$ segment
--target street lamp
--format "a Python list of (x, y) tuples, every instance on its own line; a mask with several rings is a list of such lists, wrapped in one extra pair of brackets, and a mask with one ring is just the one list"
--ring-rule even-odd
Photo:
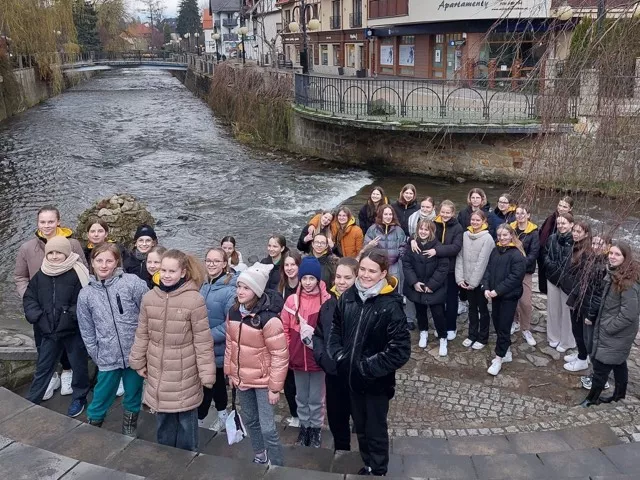
[(212, 34), (212, 37), (215, 42), (216, 48), (216, 53), (217, 63), (219, 63), (220, 59), (219, 45), (218, 43), (220, 39), (220, 34), (216, 32), (217, 33)]
[(241, 36), (242, 55), (242, 59), (243, 65), (246, 64), (246, 57), (245, 42), (245, 38), (249, 30), (247, 26), (241, 26), (238, 30), (238, 32)]
[(194, 33), (196, 46), (196, 52), (199, 56), (200, 55), (199, 38), (200, 35), (199, 32), (195, 32), (197, 33)]
[(562, 5), (555, 11), (555, 16), (558, 20), (563, 21), (567, 21), (573, 18), (574, 12), (573, 8), (566, 3)]
[(191, 37), (190, 33), (187, 33), (183, 35), (183, 39), (184, 38), (188, 40), (188, 45), (187, 52), (190, 53), (190, 37)]
[[(307, 30), (314, 31), (319, 30), (321, 26), (321, 22), (317, 18), (312, 18), (307, 25), (306, 18), (306, 5), (304, 0), (302, 0), (300, 8), (300, 16), (302, 24), (303, 42), (303, 49), (300, 55), (300, 63), (302, 67), (302, 74), (309, 74), (308, 59), (308, 47)], [(292, 33), (296, 33), (300, 31), (300, 26), (297, 22), (293, 21), (289, 25), (289, 31)]]

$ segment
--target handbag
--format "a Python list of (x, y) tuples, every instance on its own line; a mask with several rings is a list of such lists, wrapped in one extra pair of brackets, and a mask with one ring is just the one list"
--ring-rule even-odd
[(229, 445), (241, 442), (246, 436), (246, 430), (241, 418), (241, 417), (236, 408), (236, 388), (232, 387), (232, 406), (231, 411), (227, 418), (225, 423), (227, 436)]

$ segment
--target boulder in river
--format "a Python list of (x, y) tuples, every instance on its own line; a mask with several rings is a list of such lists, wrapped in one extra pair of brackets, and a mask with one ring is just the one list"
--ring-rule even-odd
[(109, 225), (109, 239), (129, 248), (133, 247), (133, 237), (138, 226), (144, 224), (155, 226), (155, 220), (144, 204), (140, 203), (132, 194), (121, 193), (99, 200), (78, 217), (77, 235), (87, 242), (87, 228), (100, 219)]

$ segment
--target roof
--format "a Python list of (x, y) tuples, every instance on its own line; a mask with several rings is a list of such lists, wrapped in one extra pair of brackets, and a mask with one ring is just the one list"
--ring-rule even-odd
[(151, 28), (146, 24), (131, 24), (126, 30), (127, 35), (134, 37), (143, 37), (151, 35)]
[(240, 11), (241, 0), (209, 0), (211, 12), (236, 12)]
[(212, 15), (209, 14), (209, 12), (208, 8), (204, 8), (202, 14), (202, 24), (203, 30), (212, 30), (213, 28), (213, 20)]

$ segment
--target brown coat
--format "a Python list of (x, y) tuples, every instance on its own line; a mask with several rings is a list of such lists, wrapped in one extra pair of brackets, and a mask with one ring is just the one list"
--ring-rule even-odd
[[(30, 280), (41, 268), (45, 255), (44, 247), (46, 240), (36, 234), (36, 238), (31, 239), (21, 245), (17, 255), (14, 273), (15, 284), (19, 295), (23, 297)], [(70, 240), (72, 251), (78, 254), (82, 263), (88, 267), (82, 246), (78, 240), (69, 237), (73, 234), (72, 230), (62, 227), (58, 227), (58, 235), (66, 237)]]
[(204, 298), (200, 294), (195, 283), (189, 281), (176, 290), (168, 293), (157, 287), (145, 294), (141, 302), (139, 321), (129, 360), (130, 367), (135, 370), (147, 369), (147, 383), (145, 389), (143, 402), (154, 411), (166, 413), (181, 412), (191, 410), (199, 406), (203, 399), (202, 385), (210, 387), (214, 384), (216, 376), (213, 348), (213, 341), (209, 326)]
[(276, 302), (271, 299), (271, 295), (268, 290), (260, 299), (250, 314), (243, 317), (235, 306), (230, 309), (227, 319), (226, 336), (226, 345), (224, 363), (224, 372), (229, 378), (231, 383), (241, 390), (256, 388), (267, 388), (273, 392), (278, 392), (283, 389), (289, 362), (289, 356), (286, 339), (282, 323), (275, 308)]

